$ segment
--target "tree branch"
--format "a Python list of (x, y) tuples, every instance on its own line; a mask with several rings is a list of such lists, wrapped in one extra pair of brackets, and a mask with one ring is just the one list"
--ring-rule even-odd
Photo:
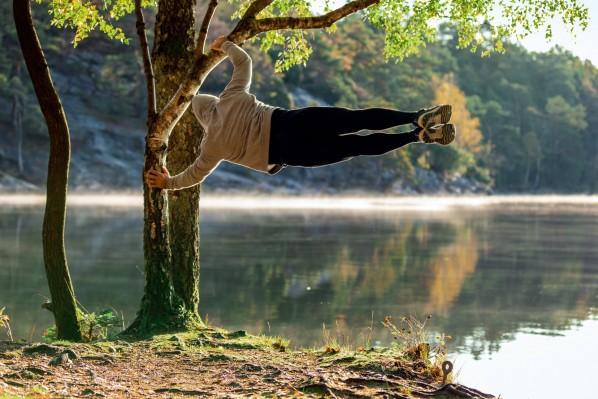
[(147, 119), (148, 127), (155, 117), (157, 109), (156, 103), (155, 84), (155, 79), (152, 66), (145, 27), (145, 23), (141, 7), (141, 0), (135, 0), (136, 26), (140, 44), (141, 55), (143, 60), (144, 72), (146, 79), (147, 98), (148, 102)]
[(159, 148), (164, 145), (167, 145), (169, 136), (173, 128), (181, 117), (191, 102), (201, 84), (205, 78), (220, 62), (226, 58), (226, 53), (215, 51), (211, 51), (206, 54), (202, 54), (199, 58), (192, 66), (187, 75), (187, 77), (180, 85), (177, 91), (160, 112), (149, 128), (148, 143), (151, 148)]
[(256, 15), (270, 5), (274, 0), (256, 0), (250, 5), (244, 14), (242, 18), (244, 20), (252, 18), (255, 18)]
[[(349, 15), (379, 3), (381, 0), (354, 0), (332, 11), (321, 16), (300, 18), (267, 18), (256, 21), (255, 16), (274, 1), (272, 0), (256, 0), (250, 6), (243, 17), (227, 37), (231, 41), (240, 45), (247, 40), (260, 33), (272, 30), (293, 29), (315, 29), (328, 27), (339, 20)], [(226, 55), (220, 52), (212, 51), (197, 56), (189, 72), (188, 77), (180, 86), (178, 90), (161, 112), (150, 128), (149, 145), (156, 148), (167, 143), (170, 132), (188, 106), (203, 80), (215, 66), (225, 59)]]
[(369, 7), (380, 2), (380, 0), (354, 0), (344, 5), (321, 16), (296, 18), (294, 17), (284, 17), (268, 18), (256, 20), (251, 24), (254, 30), (253, 35), (264, 32), (273, 30), (294, 29), (313, 29), (326, 28), (349, 15)]
[(205, 14), (201, 25), (197, 42), (194, 60), (195, 63), (203, 53), (205, 46), (205, 42), (207, 37), (208, 29), (210, 25), (212, 17), (218, 4), (218, 0), (210, 0), (208, 7)]

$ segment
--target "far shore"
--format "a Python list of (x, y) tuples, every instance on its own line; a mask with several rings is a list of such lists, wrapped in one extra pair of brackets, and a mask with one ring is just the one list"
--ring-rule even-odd
[[(440, 195), (404, 196), (376, 195), (372, 193), (337, 195), (304, 195), (298, 196), (256, 193), (230, 192), (232, 193), (203, 193), (201, 197), (201, 208), (237, 209), (298, 210), (349, 210), (362, 211), (401, 210), (426, 211), (443, 210), (450, 208), (497, 206), (502, 204), (509, 205), (574, 205), (593, 206), (598, 205), (598, 195), (483, 195), (464, 195), (460, 196)], [(143, 197), (141, 193), (128, 192), (100, 194), (91, 193), (83, 194), (77, 193), (67, 195), (67, 207), (84, 207), (139, 208), (143, 206)], [(46, 199), (45, 194), (8, 193), (0, 195), (0, 206), (44, 206)]]

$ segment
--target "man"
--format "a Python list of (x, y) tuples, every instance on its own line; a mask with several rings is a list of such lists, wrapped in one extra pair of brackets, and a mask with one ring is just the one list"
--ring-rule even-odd
[[(197, 160), (184, 171), (172, 178), (164, 165), (161, 171), (151, 170), (147, 177), (147, 184), (153, 188), (174, 190), (186, 188), (201, 183), (223, 160), (273, 175), (285, 166), (312, 167), (323, 166), (364, 155), (381, 155), (412, 143), (418, 142), (448, 145), (454, 140), (456, 132), (455, 126), (448, 123), (451, 116), (451, 105), (442, 105), (414, 112), (407, 112), (383, 108), (373, 108), (357, 110), (335, 107), (309, 107), (291, 110), (274, 107), (258, 101), (249, 91), (252, 75), (252, 60), (245, 51), (222, 36), (216, 39), (210, 47), (212, 50), (225, 52), (233, 63), (234, 69), (231, 80), (219, 97), (203, 94), (197, 95), (192, 102), (193, 111), (206, 133), (200, 145), (201, 153)], [(406, 124), (415, 124), (415, 129), (409, 132), (396, 134), (376, 133), (365, 135), (355, 134), (364, 129), (377, 131)]]

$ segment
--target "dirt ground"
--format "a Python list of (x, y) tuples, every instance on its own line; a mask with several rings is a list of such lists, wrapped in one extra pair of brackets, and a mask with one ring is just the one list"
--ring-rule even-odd
[(197, 397), (216, 398), (280, 397), (315, 398), (492, 398), (494, 397), (457, 384), (443, 383), (442, 371), (432, 370), (423, 363), (405, 360), (396, 349), (382, 348), (355, 351), (329, 348), (318, 351), (293, 351), (286, 348), (284, 342), (275, 338), (250, 336), (242, 331), (231, 333), (210, 329), (197, 332), (164, 335), (141, 341), (107, 341), (85, 344), (34, 344), (0, 341), (0, 399), (17, 398), (169, 398)]

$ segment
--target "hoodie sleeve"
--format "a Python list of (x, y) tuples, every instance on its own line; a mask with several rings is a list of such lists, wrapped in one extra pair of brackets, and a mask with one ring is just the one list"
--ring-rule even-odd
[(165, 188), (171, 190), (176, 190), (190, 187), (200, 183), (218, 166), (222, 159), (213, 158), (209, 156), (203, 150), (202, 152), (195, 162), (188, 167), (185, 171), (166, 180), (165, 184)]
[(221, 98), (234, 91), (244, 91), (248, 92), (249, 90), (252, 78), (252, 60), (246, 52), (238, 46), (230, 41), (226, 41), (221, 46), (222, 50), (226, 53), (233, 64), (234, 68), (233, 74), (231, 80), (226, 87), (220, 96)]

